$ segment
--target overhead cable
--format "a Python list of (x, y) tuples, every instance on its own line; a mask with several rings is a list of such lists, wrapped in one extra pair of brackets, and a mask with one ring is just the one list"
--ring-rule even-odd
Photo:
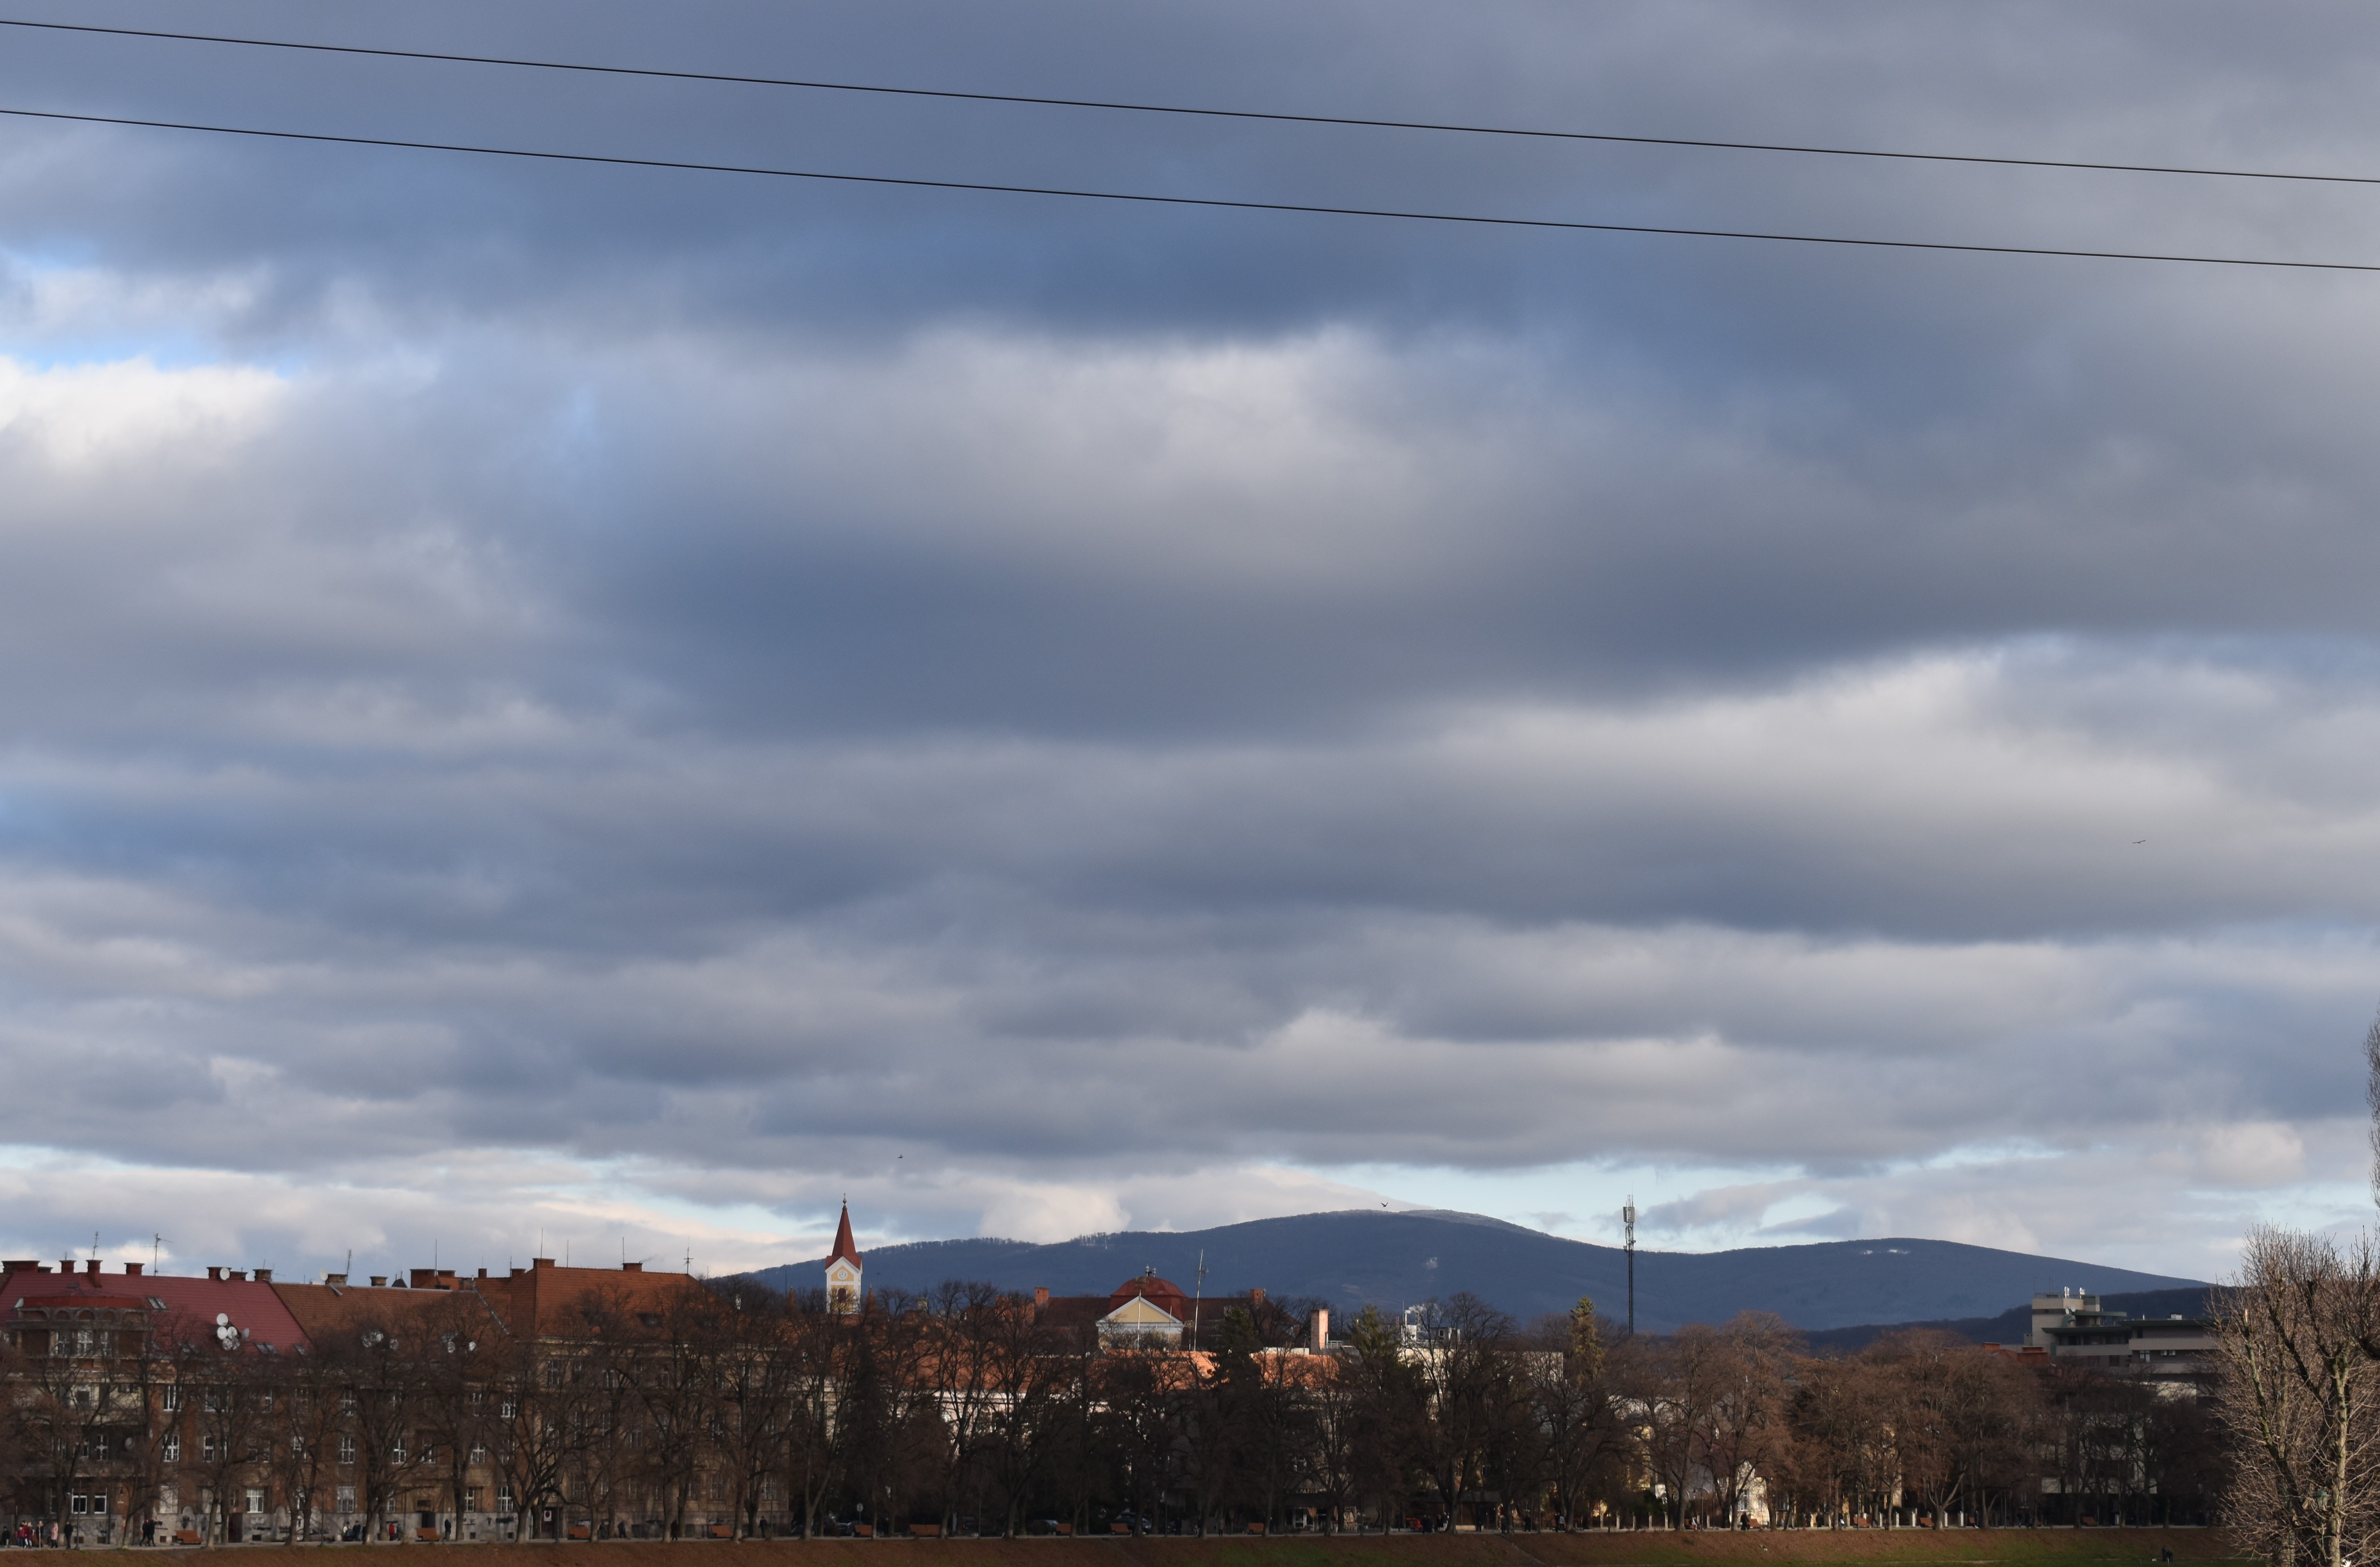
[(600, 64), (42, 20), (0, 18), (2, 27), (280, 50), (613, 76), (904, 97), (1264, 122), (1448, 133), (1488, 137), (1754, 152), (1943, 164), (2355, 185), (2380, 185), (2380, 177), (2353, 175), (1943, 152), (1554, 129), (953, 90)]
[(2211, 266), (2369, 273), (2380, 272), (2380, 263), (2374, 263), (1870, 237), (1475, 214), (878, 175), (265, 128), (0, 106), (0, 116), (202, 133), (257, 139), (445, 152), (516, 159), (941, 190), (967, 191), (1154, 205), (1391, 220), (1445, 225), (1730, 239), (1835, 247), (2177, 263)]

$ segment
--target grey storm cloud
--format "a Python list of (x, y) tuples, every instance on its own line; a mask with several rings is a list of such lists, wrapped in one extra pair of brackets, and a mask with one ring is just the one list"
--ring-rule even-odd
[[(0, 1166), (17, 1245), (103, 1225), (301, 1258), (464, 1233), (499, 1251), (548, 1221), (749, 1261), (794, 1256), (846, 1188), (904, 1234), (1189, 1223), (1565, 1169), (1670, 1170), (1694, 1187), (1648, 1209), (1685, 1238), (1921, 1230), (2209, 1273), (2252, 1211), (2336, 1217), (2356, 1183), (2354, 1039), (2371, 1008), (2380, 864), (2371, 407), (2380, 283), (2350, 276), (1493, 230), (541, 164), (27, 120), (0, 128), (0, 1069), (46, 1087)], [(1636, 6), (1014, 6), (420, 7), (369, 18), (261, 3), (210, 6), (204, 30), (959, 89), (2019, 156), (2364, 172), (2371, 42), (2321, 8)], [(0, 54), (0, 106), (970, 180), (1791, 232), (2347, 260), (2380, 257), (2369, 200), (2352, 189), (1123, 115), (28, 33)], [(188, 8), (120, 3), (70, 19), (189, 28)], [(2046, 1219), (2061, 1184), (2088, 1180), (2106, 1211)]]

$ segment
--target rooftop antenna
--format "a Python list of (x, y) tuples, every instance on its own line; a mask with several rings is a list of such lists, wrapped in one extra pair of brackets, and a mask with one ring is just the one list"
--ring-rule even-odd
[(1207, 1272), (1203, 1261), (1203, 1247), (1199, 1253), (1194, 1281), (1194, 1316), (1192, 1347), (1196, 1350), (1203, 1297), (1203, 1280)]
[(99, 1255), (101, 1235), (99, 1231), (95, 1231), (91, 1246), (91, 1259), (96, 1262)]
[(1633, 1338), (1635, 1330), (1634, 1318), (1634, 1274), (1635, 1224), (1637, 1214), (1632, 1193), (1623, 1206), (1622, 1212), (1627, 1276), (1627, 1326), (1629, 1335)]
[(152, 1233), (152, 1255), (150, 1271), (152, 1275), (159, 1272), (159, 1257), (162, 1247), (162, 1234)]

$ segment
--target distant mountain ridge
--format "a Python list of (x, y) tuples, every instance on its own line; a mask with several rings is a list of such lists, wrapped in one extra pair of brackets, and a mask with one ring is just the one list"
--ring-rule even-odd
[[(1275, 1297), (1318, 1297), (1342, 1314), (1369, 1302), (1388, 1310), (1465, 1290), (1524, 1319), (1568, 1309), (1584, 1294), (1612, 1322), (1625, 1318), (1625, 1258), (1621, 1248), (1560, 1238), (1486, 1216), (1443, 1210), (1348, 1210), (1262, 1220), (1192, 1232), (1124, 1232), (1044, 1245), (988, 1237), (863, 1247), (868, 1286), (921, 1291), (950, 1278), (979, 1280), (1011, 1291), (1044, 1286), (1060, 1294), (1106, 1294), (1147, 1266), (1192, 1293), (1203, 1252), (1208, 1296), (1263, 1288)], [(2205, 1288), (2195, 1281), (1943, 1241), (1893, 1238), (1694, 1253), (1637, 1252), (1636, 1306), (1639, 1330), (1666, 1331), (1693, 1321), (1719, 1322), (1744, 1309), (1768, 1310), (1808, 1330), (1994, 1317), (2024, 1304), (2033, 1293), (2071, 1287), (2100, 1294)], [(747, 1274), (775, 1288), (819, 1286), (824, 1258)]]

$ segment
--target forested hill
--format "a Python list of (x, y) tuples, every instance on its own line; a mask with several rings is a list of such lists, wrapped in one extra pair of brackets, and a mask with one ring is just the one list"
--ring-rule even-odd
[[(1196, 1232), (1110, 1233), (1044, 1245), (990, 1238), (866, 1247), (866, 1284), (921, 1291), (948, 1279), (981, 1280), (1014, 1291), (1044, 1286), (1060, 1294), (1105, 1294), (1147, 1266), (1191, 1292), (1203, 1252), (1208, 1296), (1260, 1287), (1278, 1297), (1316, 1297), (1342, 1312), (1369, 1302), (1388, 1309), (1466, 1290), (1523, 1318), (1567, 1309), (1585, 1294), (1611, 1320), (1625, 1316), (1625, 1260), (1620, 1248), (1563, 1239), (1483, 1216), (1437, 1210), (1396, 1212), (1353, 1210), (1257, 1221)], [(1664, 1331), (1691, 1321), (1718, 1322), (1743, 1309), (1767, 1309), (1805, 1329), (1992, 1317), (2060, 1286), (2105, 1294), (2197, 1287), (2188, 1280), (1942, 1241), (1894, 1238), (1698, 1253), (1638, 1252), (1636, 1302), (1639, 1330)], [(819, 1286), (824, 1259), (751, 1274), (776, 1288)]]

